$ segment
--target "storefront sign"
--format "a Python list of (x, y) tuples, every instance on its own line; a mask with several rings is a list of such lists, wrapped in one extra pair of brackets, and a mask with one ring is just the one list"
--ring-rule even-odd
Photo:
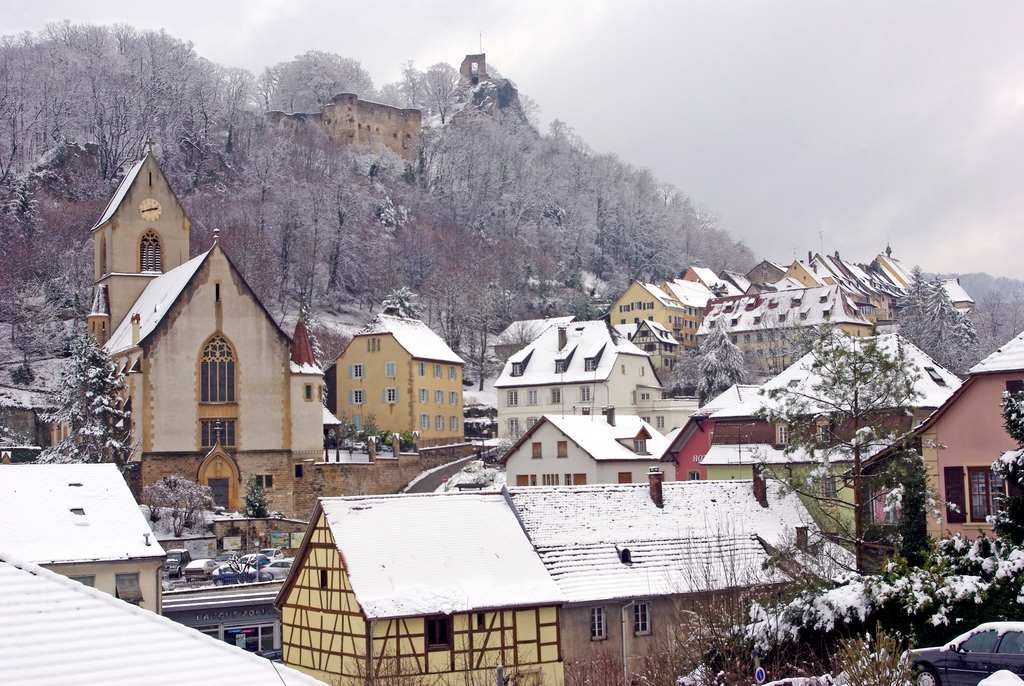
[(273, 607), (262, 607), (245, 609), (245, 608), (206, 612), (199, 612), (195, 614), (195, 622), (204, 622), (218, 620), (229, 620), (246, 618), (251, 617), (258, 617), (275, 616), (277, 613)]

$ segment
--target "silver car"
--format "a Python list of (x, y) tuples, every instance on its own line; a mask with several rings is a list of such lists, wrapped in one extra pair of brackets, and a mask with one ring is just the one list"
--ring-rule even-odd
[(285, 558), (270, 562), (264, 569), (264, 571), (269, 572), (275, 580), (280, 580), (285, 578), (288, 574), (291, 568), (292, 564), (294, 558)]

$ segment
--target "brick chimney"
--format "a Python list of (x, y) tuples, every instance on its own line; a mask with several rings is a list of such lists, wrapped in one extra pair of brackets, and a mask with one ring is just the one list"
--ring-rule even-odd
[(656, 507), (663, 508), (663, 473), (659, 467), (651, 467), (648, 472), (650, 496)]
[(752, 469), (753, 473), (753, 492), (756, 499), (762, 507), (768, 507), (766, 481), (762, 467), (759, 465), (754, 465)]
[(558, 352), (564, 349), (567, 343), (567, 327), (561, 324), (558, 328)]
[(796, 526), (796, 547), (800, 550), (805, 552), (808, 548), (808, 526)]
[(615, 405), (609, 405), (602, 408), (602, 412), (606, 417), (608, 424), (612, 426), (616, 426), (615, 411)]
[(133, 346), (138, 344), (140, 337), (140, 332), (141, 318), (140, 314), (137, 313), (132, 315), (131, 319), (132, 335), (132, 344)]

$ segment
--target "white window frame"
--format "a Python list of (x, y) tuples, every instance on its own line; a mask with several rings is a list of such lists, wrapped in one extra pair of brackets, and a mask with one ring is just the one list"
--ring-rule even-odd
[(509, 418), (508, 423), (509, 432), (511, 435), (515, 435), (519, 433), (519, 422), (518, 418)]
[(459, 398), (458, 391), (449, 391), (449, 405), (459, 405)]
[(581, 386), (580, 389), (580, 402), (591, 402), (592, 397), (591, 393), (591, 389), (587, 386)]
[(534, 405), (538, 404), (537, 401), (538, 397), (538, 393), (536, 389), (531, 389), (527, 391), (527, 405)]
[(562, 393), (561, 389), (551, 389), (551, 404), (559, 404), (562, 402), (561, 393)]
[(634, 636), (645, 635), (651, 634), (650, 607), (649, 602), (634, 603), (634, 615), (633, 630)]
[(656, 428), (661, 429), (665, 428), (665, 416), (656, 416)]
[(418, 362), (418, 372), (420, 377), (425, 377), (426, 375), (426, 367), (425, 362), (420, 361), (422, 362)]
[(438, 363), (434, 363), (434, 378), (442, 378), (442, 371), (443, 365)]
[(444, 415), (439, 414), (435, 416), (435, 430), (440, 431), (445, 431), (445, 419)]
[(786, 445), (788, 441), (788, 426), (784, 424), (776, 425), (777, 445)]
[(434, 396), (435, 404), (444, 405), (444, 391), (440, 389), (435, 389)]
[(365, 373), (365, 369), (363, 364), (359, 363), (352, 364), (352, 378), (364, 378)]
[(424, 387), (420, 387), (420, 402), (424, 404), (428, 404), (430, 395), (429, 394), (429, 389)]
[(591, 641), (605, 640), (607, 637), (607, 627), (605, 609), (603, 606), (591, 608), (590, 628), (591, 630)]
[(395, 387), (389, 387), (385, 389), (385, 403), (393, 404), (398, 402), (398, 389)]
[(365, 402), (365, 394), (363, 389), (353, 389), (352, 394), (352, 404), (360, 405)]
[(519, 405), (518, 395), (518, 391), (512, 390), (507, 392), (507, 403), (509, 407), (515, 407)]
[(420, 430), (429, 430), (430, 426), (430, 415), (427, 413), (421, 413), (420, 418)]
[(457, 380), (458, 377), (457, 372), (457, 367), (454, 365), (449, 365), (448, 369), (449, 373), (448, 378), (451, 380)]
[(459, 419), (457, 415), (451, 415), (449, 418), (449, 430), (455, 432), (459, 431)]

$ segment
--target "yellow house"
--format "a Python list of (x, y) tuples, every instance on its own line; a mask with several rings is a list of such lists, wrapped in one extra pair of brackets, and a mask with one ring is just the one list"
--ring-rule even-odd
[(610, 323), (615, 326), (628, 325), (637, 325), (643, 321), (654, 322), (675, 333), (681, 345), (684, 341), (681, 332), (684, 326), (684, 319), (692, 317), (685, 306), (672, 295), (655, 284), (634, 281), (613, 305), (609, 315)]
[(358, 333), (327, 372), (328, 395), (327, 408), (337, 416), (347, 416), (359, 427), (372, 416), (377, 426), (387, 432), (419, 431), (421, 447), (463, 442), (463, 360), (435, 333), (421, 321), (381, 313)]
[(498, 666), (519, 685), (563, 684), (559, 608), (566, 598), (548, 574), (510, 506), (500, 493), (323, 498), (318, 502), (294, 565), (275, 602), (282, 612), (282, 646), (284, 663), (330, 684), (361, 684), (378, 679), (429, 685), (493, 684)]
[(157, 614), (161, 613), (163, 551), (115, 464), (18, 464), (0, 466), (0, 545), (4, 552), (26, 562), (30, 562)]

